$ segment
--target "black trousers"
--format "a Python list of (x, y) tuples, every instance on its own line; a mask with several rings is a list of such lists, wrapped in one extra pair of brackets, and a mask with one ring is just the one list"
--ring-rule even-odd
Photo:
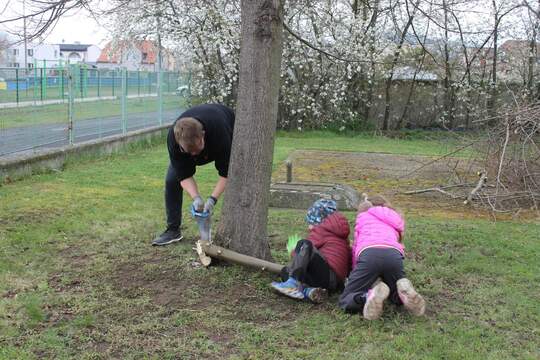
[(165, 179), (165, 203), (167, 222), (167, 228), (171, 230), (176, 230), (180, 228), (182, 217), (182, 212), (183, 190), (180, 184), (180, 180), (172, 164), (169, 164)]
[(354, 313), (363, 311), (364, 305), (368, 291), (372, 286), (379, 276), (390, 288), (389, 300), (398, 305), (402, 304), (397, 293), (396, 282), (405, 276), (403, 265), (403, 256), (398, 250), (391, 248), (368, 248), (361, 253), (357, 260), (356, 267), (350, 274), (344, 290), (339, 300), (339, 306), (345, 311)]
[(335, 290), (338, 286), (335, 273), (330, 267), (324, 258), (314, 246), (311, 241), (303, 239), (296, 244), (295, 255), (289, 266), (285, 268), (286, 274), (281, 274), (284, 281), (289, 277), (292, 277), (301, 282), (311, 287), (318, 287), (330, 290)]

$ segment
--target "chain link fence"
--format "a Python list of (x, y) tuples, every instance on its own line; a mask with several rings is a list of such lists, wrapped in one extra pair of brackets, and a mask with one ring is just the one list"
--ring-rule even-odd
[(31, 152), (39, 149), (58, 147), (127, 132), (153, 126), (170, 123), (175, 120), (182, 111), (187, 108), (190, 101), (190, 73), (169, 72), (129, 71), (125, 69), (104, 69), (94, 68), (84, 65), (70, 65), (64, 67), (23, 69), (13, 68), (0, 68), (0, 157), (23, 152)]

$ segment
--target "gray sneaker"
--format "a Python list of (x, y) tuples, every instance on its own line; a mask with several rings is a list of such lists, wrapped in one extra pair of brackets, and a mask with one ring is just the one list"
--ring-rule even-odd
[(162, 246), (170, 244), (182, 240), (183, 236), (181, 234), (180, 230), (172, 230), (168, 229), (152, 241), (152, 246)]
[(424, 315), (426, 306), (425, 301), (421, 295), (417, 293), (409, 279), (403, 278), (397, 281), (397, 287), (398, 295), (402, 302), (405, 308), (415, 316), (420, 316)]

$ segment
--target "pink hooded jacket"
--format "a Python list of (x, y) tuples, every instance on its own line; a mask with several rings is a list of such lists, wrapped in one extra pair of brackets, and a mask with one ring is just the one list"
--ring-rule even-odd
[(356, 221), (353, 247), (352, 251), (353, 259), (352, 263), (353, 269), (356, 265), (356, 261), (361, 252), (367, 248), (376, 247), (387, 247), (394, 248), (404, 255), (404, 245), (399, 242), (400, 235), (404, 232), (405, 226), (404, 220), (397, 212), (390, 208), (382, 206), (370, 207), (367, 211), (358, 214)]

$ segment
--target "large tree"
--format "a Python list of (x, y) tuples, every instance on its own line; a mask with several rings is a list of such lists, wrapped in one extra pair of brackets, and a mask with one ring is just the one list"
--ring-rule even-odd
[(267, 240), (267, 229), (268, 201), (273, 154), (273, 149), (278, 107), (278, 97), (280, 78), (280, 69), (282, 49), (283, 0), (242, 0), (241, 17), (242, 24), (238, 94), (233, 142), (229, 171), (229, 177), (222, 214), (222, 219), (217, 236), (216, 241), (242, 253), (270, 260), (270, 250)]

